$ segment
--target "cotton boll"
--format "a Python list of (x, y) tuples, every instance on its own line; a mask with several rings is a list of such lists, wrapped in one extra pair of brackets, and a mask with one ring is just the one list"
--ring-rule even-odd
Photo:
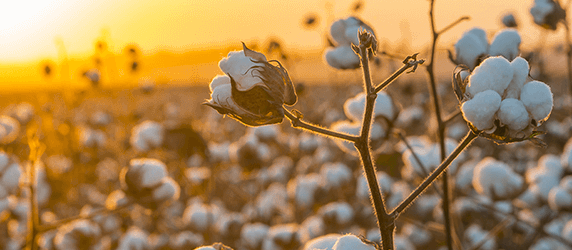
[(15, 163), (12, 163), (5, 169), (0, 178), (0, 183), (8, 193), (15, 193), (18, 189), (20, 181), (21, 176), (22, 178), (23, 172), (22, 168), (19, 164)]
[(403, 226), (401, 233), (411, 241), (415, 246), (420, 247), (424, 246), (429, 243), (432, 238), (430, 232), (423, 228), (417, 226), (413, 224), (408, 223)]
[(486, 59), (477, 67), (474, 70), (469, 78), (469, 82), (467, 88), (467, 92), (474, 97), (478, 93), (488, 90), (494, 90), (501, 96), (512, 80), (514, 73), (510, 63), (506, 58), (498, 56), (496, 57), (490, 57)]
[(213, 93), (215, 88), (219, 86), (225, 85), (229, 85), (231, 84), (230, 77), (227, 75), (218, 75), (214, 77), (209, 85), (210, 92)]
[(20, 123), (15, 119), (11, 117), (7, 116), (0, 116), (0, 144), (8, 144), (12, 142), (17, 138), (20, 131)]
[(292, 249), (297, 249), (300, 245), (299, 237), (298, 232), (298, 225), (293, 223), (289, 224), (281, 224), (272, 226), (269, 230), (267, 237), (263, 242), (262, 246), (262, 250), (269, 250)]
[(486, 195), (491, 198), (496, 199), (507, 199), (519, 193), (522, 189), (524, 182), (523, 178), (519, 175), (513, 172), (510, 167), (502, 162), (497, 161), (490, 157), (487, 157), (477, 164), (474, 170), (473, 186), (478, 193)]
[(342, 235), (338, 234), (329, 234), (327, 235), (321, 236), (313, 239), (307, 242), (306, 243), (302, 249), (303, 250), (314, 250), (318, 249), (323, 250), (332, 250), (334, 245), (337, 241)]
[(153, 190), (153, 199), (158, 202), (170, 200), (176, 200), (179, 198), (180, 192), (180, 188), (177, 182), (172, 179), (173, 178), (168, 177), (163, 179), (163, 183), (158, 187)]
[(513, 14), (511, 13), (507, 13), (509, 14), (504, 15), (502, 19), (502, 22), (505, 27), (507, 27), (512, 28), (517, 27), (517, 23)]
[(350, 182), (353, 177), (350, 168), (344, 164), (340, 162), (336, 163), (328, 163), (324, 164), (320, 170), (320, 174), (321, 174), (325, 181), (325, 186), (327, 189), (336, 188), (340, 188), (346, 186)]
[(523, 58), (519, 56), (514, 59), (511, 63), (511, 67), (512, 67), (514, 72), (513, 77), (510, 83), (505, 92), (504, 98), (510, 98), (519, 99), (521, 90), (525, 83), (527, 79), (529, 72), (529, 63)]
[(566, 169), (568, 171), (572, 171), (572, 138), (570, 138), (565, 145), (561, 156), (561, 163), (562, 167)]
[(548, 196), (548, 203), (551, 209), (558, 211), (563, 209), (567, 209), (572, 208), (572, 194), (569, 193), (569, 191), (561, 187), (558, 186), (551, 189)]
[(300, 239), (302, 243), (308, 242), (308, 241), (324, 234), (326, 227), (323, 219), (319, 216), (311, 216), (307, 218), (301, 223), (299, 230)]
[(363, 242), (357, 237), (354, 235), (347, 234), (349, 235), (340, 236), (334, 245), (332, 249), (335, 250), (344, 250), (348, 249), (359, 250), (375, 250), (375, 247), (371, 245), (368, 245)]
[(144, 158), (134, 159), (130, 160), (130, 165), (125, 175), (122, 179), (125, 184), (129, 186), (134, 185), (133, 188), (136, 190), (155, 187), (161, 183), (163, 178), (167, 176), (166, 167), (164, 163), (156, 159)]
[(534, 1), (534, 5), (530, 10), (530, 12), (534, 19), (534, 22), (540, 25), (544, 24), (545, 17), (553, 11), (554, 7), (554, 2), (553, 2), (549, 0), (536, 0)]
[(500, 107), (501, 99), (500, 95), (496, 92), (492, 90), (487, 90), (476, 94), (473, 99), (467, 101), (462, 104), (461, 108), (463, 115), (467, 121), (471, 122), (478, 130), (482, 130), (489, 129), (493, 127), (494, 116), (497, 111)]
[(344, 202), (332, 202), (320, 208), (318, 212), (324, 219), (325, 223), (333, 223), (333, 225), (342, 226), (349, 224), (354, 217), (354, 212), (352, 207), (348, 203)]
[(331, 25), (330, 30), (330, 34), (338, 46), (348, 46), (351, 44), (351, 40), (346, 37), (346, 27), (347, 27), (346, 23), (344, 19), (341, 19), (337, 20)]
[[(346, 116), (355, 122), (361, 122), (363, 119), (364, 112), (366, 100), (366, 95), (362, 92), (352, 98), (348, 99), (344, 104), (344, 112)], [(391, 97), (385, 92), (378, 92), (374, 108), (374, 117), (382, 116), (390, 120), (394, 119), (394, 106)]]
[(296, 205), (304, 209), (309, 208), (314, 204), (315, 192), (324, 185), (323, 178), (319, 174), (313, 173), (303, 176), (299, 176), (295, 179), (290, 181), (287, 188), (289, 197), (294, 200)]
[[(234, 79), (237, 84), (237, 89), (241, 91), (246, 91), (251, 89), (255, 86), (259, 85), (264, 86), (262, 80), (254, 74), (247, 73), (252, 67), (259, 66), (263, 66), (263, 63), (255, 63), (251, 57), (245, 55), (245, 51), (230, 51), (227, 57), (223, 58), (219, 63), (219, 66), (222, 71), (230, 76)], [(264, 59), (266, 61), (265, 55), (260, 54)]]
[(531, 115), (533, 119), (540, 123), (541, 123), (547, 120), (552, 110), (553, 106), (553, 95), (549, 86), (542, 82), (536, 81), (532, 81), (525, 84), (522, 89), (520, 98), (526, 108)]
[[(335, 131), (344, 133), (356, 136), (360, 134), (361, 128), (361, 124), (354, 122), (344, 121), (340, 121), (333, 124), (332, 123), (331, 129)], [(339, 139), (335, 139), (335, 142), (342, 151), (355, 155), (357, 155), (357, 151), (353, 144), (353, 143), (343, 140)]]
[(258, 222), (259, 223), (248, 224), (244, 225), (241, 230), (241, 243), (245, 246), (250, 249), (256, 249), (260, 247), (264, 239), (267, 235), (269, 230), (269, 226)]
[(455, 45), (456, 55), (456, 60), (458, 64), (463, 64), (467, 66), (472, 69), (476, 66), (477, 60), (480, 56), (487, 54), (488, 48), (488, 42), (486, 37), (486, 33), (481, 28), (475, 28), (468, 32), (465, 32)]
[(160, 123), (152, 121), (147, 120), (137, 125), (132, 129), (132, 133), (130, 139), (130, 143), (132, 147), (139, 151), (144, 152), (148, 151), (152, 148), (159, 147), (163, 143), (164, 133), (164, 127)]
[(489, 49), (489, 54), (492, 56), (502, 56), (511, 61), (519, 55), (519, 47), (521, 42), (521, 38), (517, 30), (510, 28), (501, 31), (496, 34), (495, 35)]
[(564, 226), (563, 231), (562, 229), (561, 235), (564, 239), (571, 240), (572, 240), (572, 220), (569, 220)]
[(354, 69), (359, 68), (360, 64), (360, 60), (358, 55), (354, 52), (350, 46), (340, 46), (335, 48), (327, 48), (325, 52), (325, 58), (328, 65), (337, 69)]
[(148, 237), (147, 233), (140, 229), (136, 227), (131, 227), (121, 238), (119, 241), (119, 246), (118, 244), (117, 250), (143, 249), (148, 249), (149, 246), (148, 241)]
[(497, 114), (498, 117), (501, 122), (509, 127), (510, 129), (518, 131), (522, 130), (527, 127), (530, 120), (528, 113), (523, 103), (519, 100), (511, 98), (507, 98), (502, 101), (500, 108)]

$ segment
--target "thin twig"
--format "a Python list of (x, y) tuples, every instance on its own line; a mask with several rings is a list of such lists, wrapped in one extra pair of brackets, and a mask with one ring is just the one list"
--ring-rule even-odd
[[(441, 31), (437, 32), (435, 26), (434, 10), (435, 0), (431, 0), (429, 14), (431, 27), (432, 39), (430, 58), (430, 61), (426, 68), (429, 75), (431, 94), (434, 105), (436, 118), (438, 125), (437, 129), (441, 154), (441, 160), (444, 160), (446, 156), (445, 135), (446, 124), (443, 122), (440, 105), (440, 100), (436, 88), (436, 79), (434, 71), (435, 54), (437, 41), (440, 35), (461, 22), (470, 18), (466, 17), (462, 17), (444, 28)], [(453, 250), (453, 230), (451, 229), (450, 198), (448, 174), (445, 170), (443, 175), (442, 182), (443, 189), (442, 202), (444, 220), (447, 238), (447, 246), (449, 250)]]
[(283, 108), (286, 116), (291, 122), (292, 126), (296, 128), (298, 127), (319, 134), (345, 140), (352, 142), (356, 142), (359, 138), (359, 137), (338, 132), (326, 129), (303, 121), (298, 117), (293, 114), (285, 108)]
[(422, 59), (418, 60), (416, 58), (417, 54), (413, 54), (415, 55), (409, 56), (403, 61), (404, 65), (376, 87), (375, 89), (375, 93), (377, 93), (384, 89), (387, 86), (396, 79), (408, 69), (412, 67), (414, 68), (410, 71), (407, 73), (414, 72), (418, 65), (422, 64), (426, 61)]
[(458, 117), (462, 114), (460, 110), (457, 110), (457, 111), (451, 114), (444, 119), (443, 122), (445, 125), (449, 123), (453, 120)]
[(565, 40), (566, 44), (567, 62), (568, 75), (569, 85), (569, 89), (571, 96), (572, 94), (572, 42), (570, 36), (570, 27), (566, 19), (565, 18), (563, 22), (565, 29)]
[(40, 233), (39, 228), (40, 227), (39, 210), (36, 191), (37, 186), (36, 177), (36, 167), (45, 149), (45, 145), (41, 144), (39, 140), (38, 133), (39, 126), (32, 126), (27, 130), (28, 141), (28, 145), (30, 149), (29, 159), (30, 161), (27, 166), (28, 181), (29, 193), (30, 204), (31, 208), (29, 212), (28, 221), (27, 249), (35, 250), (39, 248), (38, 247), (36, 240), (37, 235)]
[[(402, 131), (398, 131), (397, 133), (408, 149), (409, 149), (418, 165), (419, 165), (424, 176), (420, 176), (418, 172), (414, 170), (413, 172), (419, 176), (420, 177), (424, 177), (429, 176), (429, 173), (417, 154), (413, 148), (408, 142), (405, 136)], [(433, 186), (436, 192), (441, 196), (443, 195), (442, 192), (437, 185)]]
[(453, 152), (441, 163), (439, 167), (434, 170), (414, 191), (390, 213), (396, 217), (397, 217), (430, 185), (432, 184), (434, 180), (440, 176), (444, 171), (457, 157), (472, 141), (479, 136), (470, 130), (466, 136)]

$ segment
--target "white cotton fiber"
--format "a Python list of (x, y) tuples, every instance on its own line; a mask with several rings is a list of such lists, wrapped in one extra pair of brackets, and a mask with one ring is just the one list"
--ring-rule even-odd
[(371, 245), (368, 245), (362, 242), (359, 238), (354, 235), (347, 234), (349, 235), (340, 236), (333, 247), (333, 250), (344, 250), (348, 249), (359, 250), (375, 250), (375, 247)]
[(555, 210), (553, 211), (558, 211), (562, 209), (567, 209), (572, 208), (572, 194), (567, 190), (559, 186), (555, 186), (557, 187), (552, 188), (549, 193), (548, 196), (548, 203), (551, 209)]
[(521, 42), (521, 38), (516, 29), (508, 28), (496, 33), (490, 46), (489, 51), (490, 56), (502, 56), (509, 60), (513, 60), (515, 58), (519, 55), (519, 47)]
[(474, 97), (478, 93), (488, 90), (495, 90), (499, 95), (503, 95), (505, 90), (510, 83), (513, 77), (513, 69), (509, 61), (503, 57), (497, 56), (499, 57), (490, 57), (485, 60), (477, 67), (476, 67), (471, 76), (469, 76), (469, 83), (467, 87), (467, 92)]
[(477, 164), (474, 170), (473, 177), (473, 186), (478, 193), (486, 195), (491, 198), (496, 199), (505, 199), (517, 194), (522, 189), (524, 182), (523, 178), (512, 170), (509, 166), (502, 162), (498, 161), (491, 157), (487, 157)]
[(534, 2), (534, 6), (530, 9), (530, 13), (531, 13), (534, 19), (534, 22), (540, 25), (542, 25), (546, 16), (547, 15), (553, 11), (554, 7), (554, 3), (548, 0), (535, 0)]
[(520, 57), (516, 57), (511, 63), (511, 67), (513, 68), (513, 77), (509, 85), (505, 91), (504, 98), (512, 98), (519, 99), (521, 90), (525, 83), (529, 72), (529, 64), (524, 58)]
[[(262, 80), (257, 76), (258, 74), (248, 70), (252, 67), (257, 66), (261, 66), (264, 64), (252, 62), (253, 58), (249, 57), (245, 55), (244, 51), (233, 51), (229, 52), (227, 57), (222, 59), (219, 63), (220, 69), (225, 73), (229, 75), (236, 81), (237, 85), (237, 89), (244, 91), (248, 90), (257, 85), (263, 85)], [(264, 55), (259, 54), (265, 59)]]
[(346, 23), (344, 19), (340, 19), (336, 21), (335, 21), (330, 28), (330, 34), (338, 46), (348, 46), (351, 44), (351, 40), (347, 39), (346, 34)]
[(210, 92), (213, 93), (215, 88), (222, 85), (226, 85), (226, 84), (230, 85), (230, 77), (226, 75), (216, 75), (212, 80), (209, 86)]
[(352, 49), (349, 45), (344, 46), (340, 46), (335, 48), (327, 48), (325, 54), (325, 58), (327, 63), (331, 66), (338, 69), (354, 69), (359, 67), (360, 61), (359, 57)]
[(497, 115), (502, 124), (507, 125), (510, 129), (518, 131), (522, 130), (527, 127), (528, 123), (530, 119), (527, 111), (523, 103), (519, 100), (511, 98), (503, 100)]
[[(354, 121), (359, 122), (363, 121), (364, 109), (365, 111), (366, 96), (363, 92), (349, 99), (344, 103), (344, 112), (348, 118)], [(391, 120), (394, 116), (394, 110), (393, 103), (391, 97), (387, 93), (382, 91), (378, 93), (375, 103), (374, 110), (374, 116), (383, 116)]]
[(488, 43), (485, 31), (479, 28), (473, 28), (471, 31), (465, 32), (455, 45), (456, 56), (456, 60), (458, 64), (463, 64), (467, 66), (472, 69), (476, 66), (476, 61), (479, 56), (487, 54), (488, 48)]
[(538, 81), (532, 81), (525, 84), (522, 89), (520, 98), (526, 108), (531, 115), (533, 119), (540, 123), (548, 119), (553, 107), (553, 95), (551, 91), (549, 86), (542, 82)]
[(462, 104), (461, 108), (463, 115), (467, 121), (471, 122), (477, 129), (482, 130), (488, 129), (493, 127), (494, 116), (497, 111), (500, 107), (501, 103), (501, 99), (500, 95), (496, 92), (492, 90), (486, 90), (475, 95), (474, 98)]

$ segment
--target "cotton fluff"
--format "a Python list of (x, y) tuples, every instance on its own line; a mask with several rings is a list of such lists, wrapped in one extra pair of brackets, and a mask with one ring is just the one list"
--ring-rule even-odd
[(546, 16), (551, 13), (554, 9), (554, 2), (550, 0), (535, 0), (533, 6), (530, 10), (530, 12), (534, 18), (534, 22), (540, 25), (544, 24), (545, 18)]
[(569, 192), (572, 191), (559, 186), (555, 186), (557, 187), (552, 188), (549, 193), (548, 196), (548, 203), (551, 209), (558, 211), (564, 209), (568, 209), (572, 208), (572, 194)]
[(143, 249), (147, 249), (149, 248), (148, 239), (148, 234), (144, 231), (138, 228), (133, 226), (120, 238), (119, 243), (117, 250)]
[(531, 115), (532, 118), (536, 120), (539, 124), (547, 120), (552, 110), (553, 106), (553, 95), (551, 91), (549, 86), (542, 82), (538, 81), (532, 81), (525, 84), (522, 88), (520, 98), (526, 108)]
[(486, 90), (475, 95), (474, 98), (463, 103), (461, 107), (462, 112), (465, 119), (470, 122), (479, 130), (483, 130), (492, 128), (494, 124), (493, 123), (495, 117), (495, 113), (499, 110), (501, 103), (501, 96), (496, 92), (492, 90)]
[(520, 93), (522, 88), (526, 82), (529, 72), (529, 63), (524, 58), (520, 57), (516, 57), (511, 63), (511, 67), (513, 68), (513, 77), (505, 92), (504, 98), (509, 98), (520, 99)]
[(521, 38), (517, 30), (510, 28), (496, 33), (490, 46), (489, 51), (490, 56), (502, 56), (510, 61), (517, 57), (519, 54), (519, 47), (521, 42)]
[(518, 193), (522, 190), (524, 182), (523, 178), (518, 174), (513, 172), (511, 168), (503, 162), (497, 161), (493, 158), (487, 157), (477, 164), (474, 170), (473, 177), (473, 186), (478, 193), (486, 195), (491, 198), (496, 199), (507, 199)]
[(359, 67), (360, 63), (359, 56), (351, 49), (351, 44), (359, 45), (358, 31), (361, 27), (374, 35), (373, 31), (369, 26), (359, 19), (355, 17), (350, 17), (346, 19), (340, 19), (334, 22), (330, 28), (330, 34), (336, 44), (336, 48), (328, 48), (325, 52), (325, 58), (327, 63), (331, 66), (338, 69), (355, 69)]
[(325, 186), (327, 189), (336, 188), (341, 188), (345, 186), (350, 183), (351, 179), (353, 178), (352, 173), (349, 167), (344, 164), (340, 162), (335, 163), (328, 163), (324, 164), (320, 170), (320, 174), (321, 174), (325, 181)]
[[(237, 84), (237, 89), (241, 91), (249, 90), (258, 85), (265, 87), (265, 86), (261, 79), (254, 74), (251, 74), (248, 72), (251, 67), (260, 66), (264, 65), (261, 63), (257, 63), (253, 62), (252, 58), (245, 55), (244, 51), (230, 51), (227, 57), (223, 58), (219, 63), (220, 69), (228, 75), (232, 76)], [(214, 80), (211, 83), (211, 89), (217, 89), (212, 87)], [(263, 57), (266, 61), (265, 55), (259, 54)], [(229, 80), (227, 85), (231, 86)], [(225, 79), (221, 79), (221, 83), (222, 81)]]
[(300, 240), (304, 243), (319, 236), (323, 235), (326, 229), (325, 223), (323, 218), (319, 216), (315, 215), (307, 218), (300, 224), (300, 227), (298, 232), (300, 236)]
[(345, 250), (349, 249), (358, 250), (375, 250), (375, 247), (371, 245), (368, 245), (363, 242), (359, 238), (354, 235), (347, 234), (349, 235), (340, 236), (334, 245), (332, 249), (333, 250)]
[(297, 176), (296, 179), (292, 180), (288, 183), (287, 189), (289, 197), (294, 200), (296, 205), (302, 208), (310, 208), (314, 204), (314, 200), (315, 192), (320, 188), (324, 186), (324, 182), (322, 176), (316, 173), (312, 173), (304, 176)]
[(241, 230), (241, 241), (243, 245), (250, 249), (256, 249), (260, 247), (264, 239), (267, 235), (269, 230), (269, 226), (259, 222), (248, 224), (244, 225)]
[[(361, 122), (363, 119), (366, 101), (366, 96), (363, 92), (347, 100), (344, 104), (344, 112), (346, 116), (355, 122)], [(390, 120), (394, 118), (395, 113), (393, 103), (391, 97), (387, 93), (382, 91), (377, 93), (377, 97), (375, 102), (374, 111), (374, 117), (382, 116)]]
[(341, 226), (346, 225), (350, 223), (354, 216), (354, 212), (352, 207), (348, 203), (344, 202), (332, 202), (320, 208), (318, 212), (324, 219), (324, 220), (329, 222), (332, 221), (337, 225)]
[(458, 64), (463, 64), (467, 66), (472, 69), (476, 66), (477, 61), (478, 57), (482, 56), (487, 54), (489, 45), (487, 39), (485, 31), (479, 28), (474, 28), (469, 31), (465, 32), (455, 45), (456, 55), (456, 60)]
[(506, 125), (510, 128), (518, 131), (522, 130), (528, 126), (530, 119), (527, 111), (523, 103), (519, 100), (511, 98), (507, 98), (502, 101), (500, 108), (497, 115), (501, 123)]
[(563, 169), (560, 160), (556, 155), (546, 154), (541, 157), (538, 161), (538, 166), (527, 170), (525, 175), (527, 183), (529, 183), (529, 188), (531, 191), (533, 193), (544, 201), (547, 201), (550, 190), (554, 187), (558, 186), (560, 182), (563, 173)]
[(0, 144), (7, 144), (12, 142), (17, 138), (20, 131), (20, 123), (15, 119), (11, 117), (7, 116), (0, 116)]
[(130, 143), (132, 147), (139, 151), (144, 152), (156, 147), (160, 147), (163, 142), (164, 134), (164, 128), (160, 123), (152, 121), (147, 120), (137, 125), (132, 129), (132, 133), (130, 139)]
[(326, 234), (328, 235), (321, 236), (313, 239), (307, 242), (306, 243), (302, 249), (305, 250), (314, 250), (318, 249), (323, 250), (332, 250), (334, 245), (341, 236), (340, 234)]
[(501, 97), (511, 81), (514, 73), (510, 62), (506, 58), (499, 56), (495, 57), (486, 58), (478, 67), (477, 66), (469, 77), (469, 82), (467, 88), (467, 92), (474, 97), (478, 93), (488, 90), (495, 90)]
[(339, 69), (353, 69), (358, 68), (360, 64), (360, 60), (356, 53), (352, 49), (350, 46), (341, 46), (334, 48), (327, 48), (325, 52), (325, 59), (328, 64), (333, 67)]

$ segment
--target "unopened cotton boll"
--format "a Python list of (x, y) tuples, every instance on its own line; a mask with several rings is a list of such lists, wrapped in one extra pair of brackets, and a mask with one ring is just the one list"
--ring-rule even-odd
[(513, 68), (513, 77), (505, 92), (504, 98), (510, 98), (519, 99), (521, 90), (525, 83), (527, 79), (529, 72), (529, 63), (524, 58), (520, 57), (516, 57), (511, 63), (511, 67)]
[(338, 69), (354, 69), (359, 67), (360, 61), (359, 57), (353, 50), (350, 46), (340, 46), (335, 48), (327, 48), (325, 54), (325, 58), (327, 63), (331, 66)]
[(497, 115), (502, 124), (506, 124), (510, 129), (518, 131), (522, 130), (528, 126), (530, 119), (527, 111), (523, 103), (519, 100), (511, 98), (507, 98), (502, 101), (500, 108)]
[(503, 95), (505, 90), (511, 82), (514, 73), (510, 63), (506, 58), (498, 56), (496, 57), (490, 57), (486, 59), (477, 67), (475, 69), (469, 77), (469, 82), (467, 86), (467, 92), (473, 97), (479, 93), (488, 90), (495, 90), (499, 95)]
[(479, 28), (473, 28), (471, 31), (465, 32), (455, 45), (456, 56), (456, 60), (458, 64), (463, 64), (467, 66), (472, 69), (476, 66), (477, 60), (480, 56), (487, 54), (488, 48), (488, 43), (485, 31)]
[(507, 59), (511, 61), (518, 56), (520, 52), (519, 47), (521, 42), (521, 38), (517, 30), (511, 28), (505, 29), (497, 33), (494, 37), (489, 49), (489, 54), (492, 56), (502, 56)]
[(501, 103), (501, 97), (498, 93), (493, 90), (486, 90), (475, 95), (473, 99), (467, 101), (462, 104), (461, 108), (463, 115), (467, 121), (471, 122), (478, 130), (482, 130), (489, 129), (495, 124), (493, 124), (495, 113), (499, 110)]
[(538, 81), (532, 81), (525, 84), (522, 88), (520, 98), (526, 108), (531, 115), (533, 119), (540, 123), (541, 123), (547, 120), (552, 110), (553, 106), (553, 95), (549, 86), (542, 82)]

